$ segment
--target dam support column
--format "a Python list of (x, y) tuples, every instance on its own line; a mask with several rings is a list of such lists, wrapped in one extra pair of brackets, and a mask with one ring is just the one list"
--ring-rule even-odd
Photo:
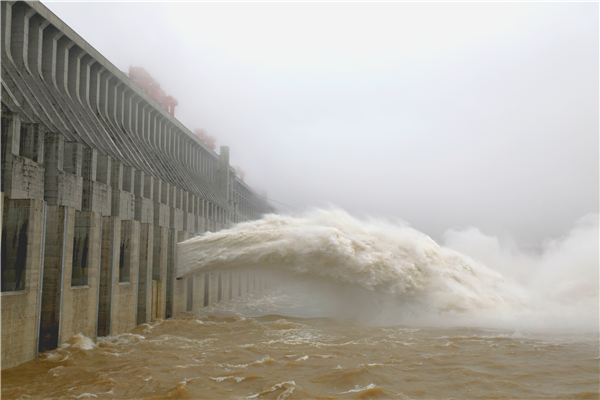
[(154, 225), (147, 223), (140, 223), (140, 246), (139, 261), (138, 284), (137, 317), (137, 325), (150, 322), (152, 318), (151, 309), (152, 311), (152, 272), (153, 252), (154, 230)]
[(192, 310), (198, 310), (204, 307), (205, 297), (205, 274), (201, 273), (192, 277), (193, 285), (193, 300)]
[(111, 334), (116, 334), (123, 333), (135, 327), (137, 319), (138, 281), (139, 261), (140, 239), (140, 222), (133, 220), (123, 220), (121, 223), (118, 263), (114, 263), (116, 268), (113, 273), (113, 287), (115, 288), (113, 296), (113, 305), (111, 315)]
[(168, 229), (167, 256), (166, 281), (166, 293), (165, 318), (171, 318), (174, 314), (174, 298), (175, 278), (174, 274), (176, 257), (176, 233), (175, 229)]
[[(230, 174), (229, 157), (229, 146), (220, 146), (219, 163), (219, 168), (217, 172), (217, 183), (220, 194), (228, 201), (230, 200), (229, 179)], [(219, 219), (219, 223), (223, 220)]]
[(102, 242), (101, 255), (100, 278), (98, 309), (97, 336), (107, 336), (111, 335), (112, 331), (111, 317), (113, 304), (114, 282), (113, 275), (120, 255), (119, 248), (121, 226), (121, 222), (119, 217), (106, 216), (108, 217), (102, 217)]
[(153, 292), (151, 301), (152, 303), (152, 312), (151, 310), (152, 319), (165, 319), (166, 303), (167, 258), (168, 234), (168, 228), (163, 226), (153, 226), (153, 243), (152, 278)]
[(205, 275), (205, 280), (208, 275), (207, 283), (208, 284), (204, 286), (208, 288), (208, 303), (205, 305), (210, 305), (218, 302), (220, 289), (220, 274), (216, 271), (211, 271)]
[(263, 291), (264, 290), (266, 289), (265, 275), (265, 271), (261, 269), (260, 271), (259, 269), (259, 290)]
[(168, 235), (168, 228), (163, 226), (154, 226), (154, 238), (153, 243), (154, 243), (152, 267), (153, 292), (152, 303), (152, 319), (165, 319), (165, 309), (167, 270), (167, 257)]
[(2, 195), (1, 210), (2, 219), (1, 252), (1, 369), (8, 368), (35, 358), (38, 352), (39, 316), (43, 268), (43, 243), (45, 236), (46, 203), (44, 201), (44, 130), (41, 125), (22, 123), (20, 115), (7, 110), (3, 107), (1, 119), (1, 173), (0, 182)]
[(187, 279), (186, 288), (187, 286), (186, 306), (185, 311), (193, 311), (194, 301), (194, 276), (192, 276), (185, 279)]
[(1, 271), (2, 275), (1, 308), (1, 369), (9, 368), (37, 357), (38, 351), (39, 317), (41, 294), (46, 214), (46, 206), (42, 200), (28, 199), (9, 199), (2, 196), (2, 204)]
[(138, 221), (134, 221), (135, 205), (133, 190), (134, 176), (134, 169), (113, 159), (110, 163), (111, 209), (111, 217), (103, 217), (103, 232), (100, 283), (100, 290), (98, 310), (98, 336), (105, 336), (121, 333), (135, 326), (137, 319), (137, 299), (138, 293), (137, 282), (139, 263), (140, 226)]
[(240, 289), (240, 272), (239, 270), (235, 270), (230, 272), (232, 277), (231, 282), (231, 299), (233, 299), (237, 298), (241, 296)]
[(134, 183), (135, 207), (134, 216), (135, 220), (140, 222), (139, 251), (138, 287), (137, 302), (137, 309), (136, 324), (139, 325), (151, 321), (152, 317), (152, 270), (154, 239), (154, 203), (152, 199), (153, 187), (154, 181), (151, 176), (144, 174), (144, 172), (135, 170)]
[(218, 301), (230, 300), (231, 298), (231, 273), (228, 269), (224, 271), (220, 272), (221, 276), (221, 297)]
[(111, 215), (111, 209), (112, 189), (110, 184), (112, 159), (108, 156), (102, 155), (95, 149), (84, 148), (83, 153), (83, 164), (82, 173), (83, 177), (82, 194), (82, 211), (92, 211), (97, 212), (105, 216)]
[(66, 270), (71, 270), (72, 259), (67, 256), (72, 253), (74, 230), (74, 221), (75, 211), (72, 207), (58, 206), (47, 206), (47, 227), (45, 241), (45, 248), (41, 308), (39, 350), (41, 352), (56, 349), (61, 343), (61, 314)]
[(64, 268), (60, 338), (59, 344), (64, 342), (74, 335), (80, 333), (91, 338), (96, 338), (98, 291), (100, 260), (101, 234), (101, 215), (96, 212), (83, 212), (75, 211), (73, 217), (73, 235), (71, 249), (66, 246), (66, 254)]
[(98, 336), (107, 336), (124, 332), (134, 327), (137, 320), (138, 277), (139, 263), (140, 227), (139, 221), (129, 220), (121, 221), (120, 217), (103, 217), (102, 234), (102, 249), (100, 283), (98, 311)]
[(152, 192), (154, 211), (153, 245), (152, 268), (152, 297), (151, 301), (152, 305), (151, 313), (152, 319), (164, 319), (166, 314), (167, 262), (168, 233), (170, 218), (170, 214), (168, 204), (168, 184), (161, 180), (154, 178), (153, 190)]
[(175, 272), (177, 259), (177, 246), (179, 235), (184, 229), (184, 213), (182, 209), (182, 190), (174, 186), (169, 185), (169, 197), (170, 215), (168, 236), (167, 253), (166, 300), (166, 307), (165, 318), (171, 318), (177, 313), (178, 309), (175, 303), (177, 299), (175, 294), (176, 286)]
[(21, 123), (20, 115), (11, 113), (6, 114), (2, 113), (2, 144), (1, 163), (2, 167), (1, 176), (1, 190), (7, 199), (33, 199), (44, 200), (44, 177), (45, 173), (44, 158), (44, 142), (45, 132), (39, 124), (29, 124)]
[(71, 286), (75, 232), (75, 220), (76, 212), (81, 211), (83, 186), (82, 168), (83, 160), (83, 146), (76, 142), (66, 142), (61, 134), (56, 132), (46, 132), (44, 140), (44, 157), (45, 163), (44, 186), (44, 196), (48, 204), (44, 262), (39, 341), (39, 351), (45, 351), (54, 349), (76, 332), (71, 332), (74, 308)]
[(171, 318), (173, 315), (173, 301), (174, 279), (173, 273), (174, 271), (174, 261), (175, 253), (174, 249), (175, 237), (175, 229), (168, 229), (168, 233), (167, 248), (166, 247), (167, 254), (166, 277), (165, 316), (165, 318)]
[(239, 276), (240, 286), (239, 290), (240, 296), (244, 295), (249, 292), (248, 291), (248, 275), (247, 270), (243, 269), (239, 271)]
[[(174, 279), (173, 303), (174, 307), (173, 312), (173, 316), (174, 316), (181, 312), (190, 311), (193, 304), (193, 277), (181, 278), (175, 279), (175, 267), (177, 264), (177, 245), (176, 243), (174, 248), (173, 271), (173, 281)], [(177, 234), (177, 243), (187, 240), (189, 236), (189, 232), (183, 231), (179, 231)], [(192, 282), (192, 287), (189, 286), (188, 282)], [(188, 304), (190, 309), (188, 311)]]
[(113, 162), (113, 177), (111, 181), (113, 188), (113, 206), (112, 215), (121, 217), (121, 227), (118, 270), (113, 275), (115, 292), (113, 297), (114, 305), (112, 309), (112, 333), (117, 334), (125, 332), (136, 325), (137, 316), (140, 231), (140, 222), (134, 220), (136, 203), (134, 191), (135, 171), (133, 167), (117, 162)]

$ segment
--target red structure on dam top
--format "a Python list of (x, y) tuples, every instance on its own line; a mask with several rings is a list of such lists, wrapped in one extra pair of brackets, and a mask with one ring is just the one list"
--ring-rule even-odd
[(176, 107), (178, 105), (178, 101), (171, 96), (167, 96), (164, 90), (160, 89), (160, 84), (154, 79), (151, 76), (143, 67), (132, 67), (130, 66), (128, 75), (130, 79), (146, 92), (149, 96), (155, 100), (172, 115), (174, 116), (175, 105)]

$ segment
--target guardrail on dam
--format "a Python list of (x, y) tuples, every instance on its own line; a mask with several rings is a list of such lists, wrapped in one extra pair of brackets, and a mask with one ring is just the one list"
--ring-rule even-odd
[(190, 311), (225, 298), (230, 298), (267, 285), (265, 274), (257, 271), (213, 272), (179, 280), (174, 279), (178, 242), (207, 231), (216, 231), (233, 223), (254, 219), (275, 210), (269, 203), (238, 178), (229, 163), (229, 149), (224, 147), (216, 154), (113, 65), (39, 2), (3, 1), (1, 5), (2, 123), (1, 217), (2, 221), (1, 330), (2, 369), (36, 358), (38, 352), (53, 349), (78, 332), (92, 338), (125, 332), (137, 325), (159, 318), (168, 318), (181, 311)]

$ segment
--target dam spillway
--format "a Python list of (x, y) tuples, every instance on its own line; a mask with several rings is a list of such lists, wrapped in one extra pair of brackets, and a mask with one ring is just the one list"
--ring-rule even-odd
[(236, 176), (235, 169), (229, 165), (229, 148), (222, 146), (218, 155), (42, 4), (28, 1), (1, 1), (2, 61), (2, 154), (1, 187), (2, 253), (1, 336), (2, 370), (36, 358), (39, 352), (54, 349), (73, 335), (80, 333), (91, 338), (117, 334), (155, 319), (166, 318), (253, 290), (264, 289), (269, 283), (261, 271), (213, 271), (176, 280), (177, 243), (209, 231), (215, 232), (236, 223), (256, 219), (275, 210), (267, 200)]

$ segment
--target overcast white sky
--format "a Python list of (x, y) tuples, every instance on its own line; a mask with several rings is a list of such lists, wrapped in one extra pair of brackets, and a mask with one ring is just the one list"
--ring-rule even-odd
[(231, 165), (240, 165), (246, 173), (246, 182), (274, 200), (294, 207), (279, 207), (295, 211), (311, 206), (336, 205), (359, 217), (367, 215), (402, 219), (438, 240), (446, 229), (474, 226), (488, 234), (509, 235), (528, 245), (563, 234), (579, 217), (599, 211), (599, 3), (198, 3), (44, 2), (48, 7), (124, 72), (131, 66), (143, 66), (179, 104), (175, 115), (188, 129), (203, 128), (231, 150)]

